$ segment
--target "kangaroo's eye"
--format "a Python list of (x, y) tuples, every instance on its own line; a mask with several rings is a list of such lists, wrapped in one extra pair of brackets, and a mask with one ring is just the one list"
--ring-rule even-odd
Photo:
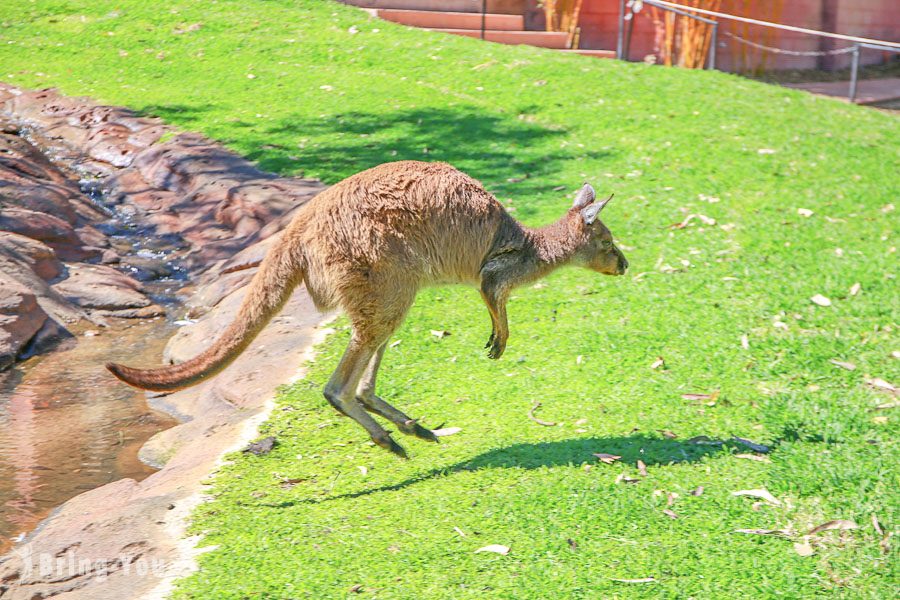
[(606, 249), (611, 248), (613, 244), (612, 241), (608, 240), (604, 240), (601, 242), (601, 246)]

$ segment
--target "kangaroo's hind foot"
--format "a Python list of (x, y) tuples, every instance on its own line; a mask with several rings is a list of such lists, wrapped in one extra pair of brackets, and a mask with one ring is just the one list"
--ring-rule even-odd
[(414, 436), (424, 440), (437, 443), (439, 439), (432, 431), (420, 425), (417, 420), (411, 418), (401, 411), (397, 409), (377, 396), (371, 395), (358, 396), (357, 400), (362, 404), (365, 409), (386, 419), (395, 425), (402, 433)]

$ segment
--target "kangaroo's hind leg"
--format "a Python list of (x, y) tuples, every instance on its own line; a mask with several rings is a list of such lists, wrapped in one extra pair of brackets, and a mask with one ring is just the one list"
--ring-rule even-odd
[(391, 438), (390, 434), (371, 417), (356, 398), (355, 392), (366, 369), (377, 349), (373, 344), (363, 342), (355, 332), (338, 366), (323, 391), (325, 397), (335, 409), (359, 423), (369, 434), (372, 440), (378, 445), (402, 457), (407, 458), (405, 450)]
[(338, 411), (353, 419), (365, 428), (376, 444), (406, 459), (406, 451), (391, 438), (390, 434), (377, 423), (357, 398), (357, 390), (373, 358), (402, 321), (415, 296), (415, 286), (395, 281), (390, 285), (379, 280), (376, 274), (370, 272), (365, 278), (347, 282), (341, 290), (341, 303), (351, 321), (353, 332), (346, 351), (324, 390), (325, 397)]
[(363, 405), (365, 409), (386, 419), (396, 425), (402, 433), (415, 436), (428, 441), (439, 442), (437, 436), (430, 430), (421, 426), (413, 419), (383, 400), (375, 394), (377, 375), (387, 344), (386, 340), (379, 348), (371, 360), (359, 384), (356, 397)]

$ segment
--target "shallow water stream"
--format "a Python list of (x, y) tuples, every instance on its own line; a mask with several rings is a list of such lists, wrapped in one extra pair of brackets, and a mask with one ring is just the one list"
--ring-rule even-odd
[(0, 552), (8, 548), (12, 538), (30, 530), (55, 507), (77, 494), (125, 477), (143, 479), (154, 471), (136, 459), (139, 448), (150, 436), (175, 424), (169, 417), (148, 409), (143, 393), (118, 383), (108, 373), (102, 365), (113, 356), (125, 357), (132, 364), (157, 364), (173, 326), (162, 317), (151, 321), (122, 322), (95, 335), (81, 336), (77, 344), (71, 341), (52, 353), (32, 358), (0, 375)]

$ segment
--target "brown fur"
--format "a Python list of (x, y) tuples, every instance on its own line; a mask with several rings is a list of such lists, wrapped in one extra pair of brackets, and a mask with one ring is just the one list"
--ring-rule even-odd
[(331, 405), (364, 425), (377, 443), (403, 456), (403, 451), (366, 411), (380, 415), (395, 423), (403, 432), (434, 440), (432, 433), (374, 395), (375, 380), (388, 337), (400, 326), (419, 288), (433, 284), (462, 283), (479, 287), (493, 321), (489, 357), (501, 357), (509, 334), (505, 305), (511, 290), (566, 264), (579, 264), (605, 274), (622, 274), (628, 263), (612, 242), (611, 232), (595, 217), (607, 201), (594, 203), (593, 190), (586, 184), (570, 210), (556, 223), (534, 230), (517, 223), (479, 182), (446, 164), (408, 161), (385, 164), (351, 176), (318, 195), (299, 211), (261, 265), (234, 322), (207, 351), (180, 365), (144, 370), (109, 364), (110, 372), (128, 384), (148, 390), (169, 391), (193, 385), (220, 372), (238, 356), (286, 302), (294, 288), (302, 282), (319, 309), (343, 308), (353, 325), (353, 338), (324, 392)]

